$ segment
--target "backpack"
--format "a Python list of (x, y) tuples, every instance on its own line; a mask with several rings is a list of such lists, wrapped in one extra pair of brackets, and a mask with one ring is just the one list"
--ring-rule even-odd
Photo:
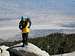
[(19, 25), (19, 29), (22, 30), (23, 28), (23, 21), (20, 21)]
[[(21, 30), (26, 27), (27, 23), (27, 21), (25, 21), (21, 20), (19, 24), (19, 29)], [(31, 25), (31, 21), (29, 21), (29, 27), (28, 27), (29, 29)]]

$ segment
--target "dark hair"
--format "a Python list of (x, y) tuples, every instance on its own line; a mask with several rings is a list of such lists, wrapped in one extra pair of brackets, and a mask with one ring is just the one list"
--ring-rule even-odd
[(23, 21), (23, 15), (21, 18), (21, 21)]
[(26, 18), (27, 21), (30, 21), (30, 18)]

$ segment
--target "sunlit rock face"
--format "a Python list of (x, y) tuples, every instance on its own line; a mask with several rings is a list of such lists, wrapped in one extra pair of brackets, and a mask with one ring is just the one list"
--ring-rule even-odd
[[(13, 48), (9, 48), (9, 49), (17, 50), (15, 51), (19, 53), (19, 54), (23, 52), (25, 52), (24, 55), (26, 52), (29, 53), (33, 55), (34, 54), (35, 55), (36, 53), (36, 56), (49, 56), (49, 54), (47, 52), (42, 50), (36, 46), (30, 43), (27, 43), (29, 44), (24, 47), (22, 47), (22, 43), (21, 43), (19, 44), (18, 44), (12, 47)], [(8, 50), (10, 51), (12, 50)], [(31, 56), (31, 55), (30, 54), (30, 56)]]
[(10, 56), (9, 51), (6, 50), (10, 47), (8, 47), (3, 45), (4, 46), (0, 46), (0, 56)]

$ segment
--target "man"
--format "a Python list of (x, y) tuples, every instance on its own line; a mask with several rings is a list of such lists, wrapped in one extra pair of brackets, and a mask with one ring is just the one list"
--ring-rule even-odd
[(23, 17), (22, 15), (21, 20), (19, 24), (19, 27), (22, 32), (22, 36), (23, 40), (22, 39), (23, 44), (23, 48), (25, 45), (28, 45), (28, 35), (30, 31), (31, 22), (29, 18), (23, 18)]

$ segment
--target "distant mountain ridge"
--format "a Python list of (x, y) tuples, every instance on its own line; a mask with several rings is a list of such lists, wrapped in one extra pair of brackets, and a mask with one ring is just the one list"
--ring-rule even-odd
[[(57, 33), (53, 33), (42, 37), (32, 38), (29, 39), (28, 42), (32, 43), (41, 49), (46, 51), (47, 52), (51, 55), (61, 54), (68, 53), (75, 51), (75, 34), (71, 34)], [(5, 45), (10, 47), (11, 46), (18, 44), (22, 42), (22, 40), (17, 40), (19, 41), (9, 42), (4, 42), (1, 44), (0, 45)]]

